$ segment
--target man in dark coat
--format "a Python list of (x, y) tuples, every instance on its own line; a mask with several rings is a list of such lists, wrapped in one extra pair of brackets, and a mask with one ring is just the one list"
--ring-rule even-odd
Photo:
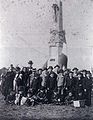
[(20, 90), (24, 92), (25, 89), (24, 88), (23, 74), (22, 70), (16, 80), (17, 92), (21, 91)]
[(39, 73), (37, 73), (38, 77), (38, 90), (42, 89), (41, 88), (42, 78), (42, 71), (43, 71), (40, 67), (37, 72)]
[(57, 87), (57, 74), (53, 71), (53, 67), (51, 66), (49, 66), (48, 71), (48, 80), (50, 80), (46, 83), (49, 84), (46, 86), (50, 88), (48, 89), (55, 90)]
[(65, 101), (66, 104), (72, 103), (71, 102), (75, 97), (75, 82), (76, 82), (74, 77), (73, 76), (73, 72), (71, 71), (69, 71), (68, 76), (65, 77), (64, 82), (64, 97), (63, 97)]
[(6, 100), (8, 95), (9, 95), (12, 90), (13, 92), (13, 82), (15, 75), (15, 71), (14, 73), (13, 69), (10, 68), (6, 74), (5, 76), (4, 87), (4, 92), (5, 100)]
[(32, 74), (30, 76), (30, 80), (29, 78), (30, 82), (29, 80), (30, 84), (30, 89), (32, 89), (33, 93), (34, 96), (37, 92), (38, 90), (38, 82), (39, 78), (38, 80), (38, 74), (36, 73), (36, 69), (33, 69)]
[(49, 89), (53, 91), (54, 90), (57, 88), (57, 78), (55, 77), (55, 73), (53, 72), (52, 71), (49, 77)]
[(67, 95), (67, 90), (68, 92), (67, 87), (67, 81), (69, 80), (67, 80), (69, 76), (69, 70), (67, 68), (64, 72), (64, 73), (63, 86), (63, 94), (64, 100)]
[(49, 90), (48, 93), (48, 101), (51, 102), (51, 99), (54, 91), (56, 91), (57, 87), (57, 77), (56, 73), (55, 73), (51, 70), (49, 70), (53, 67), (49, 67), (48, 79), (47, 84), (47, 89)]
[(58, 74), (60, 70), (60, 66), (58, 65), (54, 66), (54, 67), (53, 71), (57, 74)]
[(1, 77), (1, 93), (4, 95), (5, 90), (4, 92), (5, 88), (5, 83), (7, 71), (6, 71), (2, 73), (0, 77)]
[(83, 97), (84, 90), (83, 87), (83, 83), (82, 74), (79, 72), (77, 76), (77, 78), (75, 86), (75, 91), (76, 97), (75, 95), (76, 98), (74, 99), (79, 100), (85, 99)]
[(92, 86), (92, 82), (91, 73), (89, 71), (86, 73), (86, 77), (83, 78), (83, 82), (84, 94), (85, 96), (84, 97), (86, 101), (85, 103), (87, 106), (91, 106), (91, 94)]
[(32, 68), (33, 64), (32, 60), (31, 59), (28, 63), (29, 67), (27, 68), (28, 70), (29, 75), (32, 74), (33, 66)]
[(80, 71), (82, 72), (83, 78), (86, 78), (86, 75), (87, 71), (85, 70)]
[(67, 93), (72, 92), (70, 93), (74, 93), (75, 85), (75, 81), (76, 83), (74, 76), (73, 78), (73, 73), (74, 72), (70, 71), (67, 77), (66, 76), (64, 83), (65, 81), (64, 86), (67, 91)]
[(22, 72), (22, 77), (23, 85), (25, 92), (24, 94), (27, 95), (28, 87), (27, 86), (29, 77), (29, 73), (28, 72), (27, 67), (23, 67)]
[(77, 69), (76, 67), (72, 69), (73, 73), (73, 77), (77, 77), (78, 71), (78, 67)]

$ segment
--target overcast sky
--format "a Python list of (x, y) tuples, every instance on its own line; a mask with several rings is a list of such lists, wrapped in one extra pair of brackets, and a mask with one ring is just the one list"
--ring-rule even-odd
[[(11, 63), (15, 65), (20, 64), (21, 66), (26, 65), (27, 65), (28, 60), (31, 59), (34, 61), (35, 67), (39, 67), (43, 65), (48, 58), (49, 53), (48, 46), (48, 42), (50, 38), (50, 30), (52, 27), (52, 21), (53, 17), (52, 12), (52, 4), (56, 1), (58, 2), (58, 0), (4, 0), (0, 0), (0, 67), (7, 66)], [(69, 58), (68, 66), (71, 67), (76, 66), (80, 68), (84, 67), (88, 69), (90, 65), (85, 62), (91, 62), (92, 49), (93, 43), (93, 0), (62, 0), (63, 2), (63, 22), (64, 28), (66, 32), (67, 50), (67, 54)], [(81, 61), (85, 63), (86, 64), (82, 64)]]

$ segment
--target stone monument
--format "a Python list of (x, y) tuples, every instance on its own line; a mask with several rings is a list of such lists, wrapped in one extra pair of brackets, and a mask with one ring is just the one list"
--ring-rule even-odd
[(49, 59), (47, 64), (49, 64), (46, 66), (51, 66), (55, 67), (53, 66), (58, 65), (62, 68), (63, 66), (67, 67), (67, 57), (66, 55), (62, 53), (63, 45), (64, 44), (66, 44), (65, 31), (63, 29), (63, 17), (62, 13), (63, 15), (62, 8), (62, 2), (63, 1), (59, 0), (59, 4), (54, 3), (52, 7), (53, 13), (53, 25), (50, 31), (50, 35), (51, 35), (49, 43)]

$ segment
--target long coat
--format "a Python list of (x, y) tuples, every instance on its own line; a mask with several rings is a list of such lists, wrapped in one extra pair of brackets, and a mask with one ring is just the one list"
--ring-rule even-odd
[(10, 72), (7, 72), (4, 78), (3, 87), (3, 94), (6, 98), (7, 96), (13, 89), (13, 81), (15, 76), (15, 72), (11, 71), (13, 72), (8, 71)]
[(83, 87), (85, 91), (84, 92), (84, 97), (86, 101), (86, 105), (89, 106), (91, 105), (91, 97), (92, 83), (92, 78), (90, 77), (91, 78), (84, 77), (83, 80)]
[(67, 88), (68, 91), (70, 92), (74, 92), (75, 90), (76, 79), (74, 77), (70, 78), (68, 75), (64, 80), (64, 87)]
[(83, 82), (82, 78), (80, 79), (77, 78), (75, 88), (76, 99), (79, 100), (83, 99), (84, 88), (83, 87)]
[(31, 74), (30, 79), (30, 89), (32, 89), (34, 95), (38, 90), (38, 84), (39, 78), (37, 74), (33, 75), (34, 74)]
[(50, 74), (48, 76), (47, 87), (51, 90), (56, 90), (57, 88), (57, 74), (53, 72), (54, 76), (52, 78)]

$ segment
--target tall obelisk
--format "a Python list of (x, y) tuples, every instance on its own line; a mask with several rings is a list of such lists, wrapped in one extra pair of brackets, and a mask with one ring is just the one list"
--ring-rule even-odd
[(53, 17), (54, 22), (53, 20), (53, 25), (50, 32), (51, 38), (50, 36), (49, 47), (49, 55), (48, 66), (52, 66), (54, 67), (55, 65), (59, 65), (61, 68), (64, 64), (63, 62), (65, 61), (62, 61), (62, 65), (60, 61), (62, 59), (62, 55), (63, 43), (66, 43), (65, 36), (65, 31), (63, 29), (63, 14), (62, 9), (63, 11), (62, 6), (62, 2), (63, 1), (59, 0), (59, 4), (53, 4), (52, 8), (54, 12), (52, 13), (54, 14)]

